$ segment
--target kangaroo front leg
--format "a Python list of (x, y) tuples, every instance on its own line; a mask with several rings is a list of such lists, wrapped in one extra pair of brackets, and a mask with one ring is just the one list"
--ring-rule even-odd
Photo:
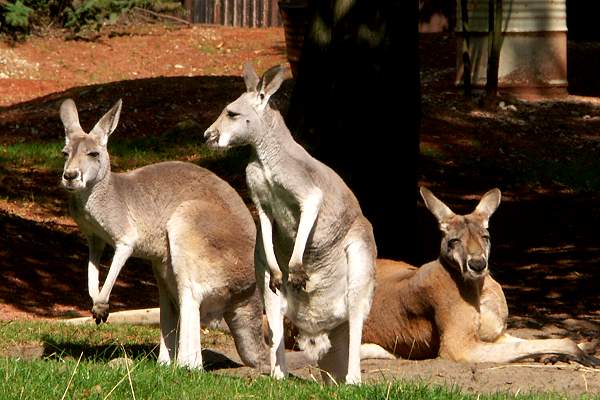
[(87, 237), (89, 253), (88, 272), (88, 291), (91, 298), (93, 300), (97, 298), (99, 294), (99, 269), (101, 257), (106, 243), (96, 236), (91, 235)]
[(269, 268), (270, 275), (269, 287), (275, 294), (276, 290), (281, 290), (282, 284), (282, 273), (277, 261), (274, 250), (273, 244), (272, 229), (273, 231), (271, 220), (261, 207), (257, 206), (260, 224), (261, 237), (263, 244), (267, 267)]
[(108, 302), (110, 294), (118, 276), (123, 266), (132, 253), (133, 251), (133, 246), (126, 244), (117, 244), (111, 265), (108, 274), (102, 287), (102, 289), (97, 297), (93, 299), (94, 304), (92, 310), (93, 317), (98, 325), (101, 322), (106, 322), (109, 314), (109, 306)]
[(309, 278), (303, 266), (303, 256), (310, 233), (313, 228), (319, 212), (323, 196), (321, 189), (315, 188), (310, 194), (300, 202), (301, 214), (297, 233), (292, 254), (289, 263), (289, 273), (288, 282), (295, 290), (306, 289), (306, 282)]

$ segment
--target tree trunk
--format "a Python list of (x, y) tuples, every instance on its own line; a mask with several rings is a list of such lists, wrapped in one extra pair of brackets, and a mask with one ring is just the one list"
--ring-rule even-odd
[(488, 0), (488, 24), (489, 28), (488, 39), (488, 47), (489, 51), (488, 56), (488, 61), (486, 75), (486, 95), (489, 101), (497, 96), (498, 86), (498, 79), (500, 52), (502, 45), (503, 0)]
[(321, 1), (309, 1), (309, 21), (295, 86), (287, 118), (292, 131), (301, 135), (313, 155), (334, 169), (345, 181), (357, 196), (365, 215), (373, 225), (380, 256), (413, 261), (415, 257), (416, 205), (416, 173), (419, 144), (420, 102), (420, 88), (418, 54), (418, 5), (416, 1), (394, 0), (383, 1), (363, 0), (341, 0)]
[(461, 25), (463, 37), (462, 53), (463, 69), (463, 89), (466, 97), (470, 97), (472, 93), (472, 84), (471, 80), (472, 76), (472, 68), (470, 46), (470, 40), (468, 6), (468, 0), (460, 0), (461, 12)]

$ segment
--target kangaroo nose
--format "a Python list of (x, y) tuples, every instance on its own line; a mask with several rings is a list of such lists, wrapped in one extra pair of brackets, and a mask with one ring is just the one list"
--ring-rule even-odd
[(484, 258), (478, 258), (476, 259), (469, 259), (468, 264), (469, 268), (476, 272), (482, 272), (485, 268), (487, 264)]
[(207, 139), (212, 136), (215, 132), (215, 130), (210, 128), (208, 128), (204, 133), (204, 138)]
[(68, 170), (63, 173), (63, 178), (68, 181), (70, 181), (78, 177), (78, 172), (75, 170)]

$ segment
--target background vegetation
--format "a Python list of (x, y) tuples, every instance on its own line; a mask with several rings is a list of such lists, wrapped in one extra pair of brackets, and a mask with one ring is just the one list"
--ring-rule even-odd
[(0, 0), (0, 33), (13, 40), (23, 39), (28, 34), (42, 31), (49, 26), (57, 26), (65, 28), (75, 33), (90, 31), (97, 31), (104, 25), (116, 23), (120, 16), (128, 11), (138, 8), (152, 10), (158, 12), (172, 12), (178, 14), (184, 13), (181, 3), (167, 0)]

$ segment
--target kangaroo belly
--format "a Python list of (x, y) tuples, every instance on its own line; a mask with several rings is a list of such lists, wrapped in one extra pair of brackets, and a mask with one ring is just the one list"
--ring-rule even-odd
[(347, 289), (347, 270), (345, 257), (337, 261), (332, 269), (331, 264), (326, 267), (319, 264), (312, 264), (312, 268), (306, 267), (307, 271), (311, 270), (305, 291), (288, 290), (286, 297), (287, 303), (286, 316), (302, 331), (313, 334), (333, 329), (348, 318)]
[(438, 356), (440, 343), (439, 333), (433, 322), (426, 319), (418, 319), (412, 321), (410, 325), (406, 331), (398, 335), (401, 339), (399, 339), (395, 349), (391, 348), (387, 350), (404, 359), (419, 359), (434, 358)]
[(363, 329), (363, 343), (374, 343), (379, 345), (389, 352), (399, 357), (406, 359), (419, 359), (434, 358), (438, 356), (440, 341), (439, 334), (433, 322), (423, 318), (410, 318), (400, 324), (392, 319), (388, 321), (374, 321), (368, 318)]
[(152, 261), (159, 260), (163, 260), (167, 258), (168, 251), (167, 248), (167, 240), (165, 232), (144, 232), (142, 237), (136, 241), (136, 243), (132, 256)]

